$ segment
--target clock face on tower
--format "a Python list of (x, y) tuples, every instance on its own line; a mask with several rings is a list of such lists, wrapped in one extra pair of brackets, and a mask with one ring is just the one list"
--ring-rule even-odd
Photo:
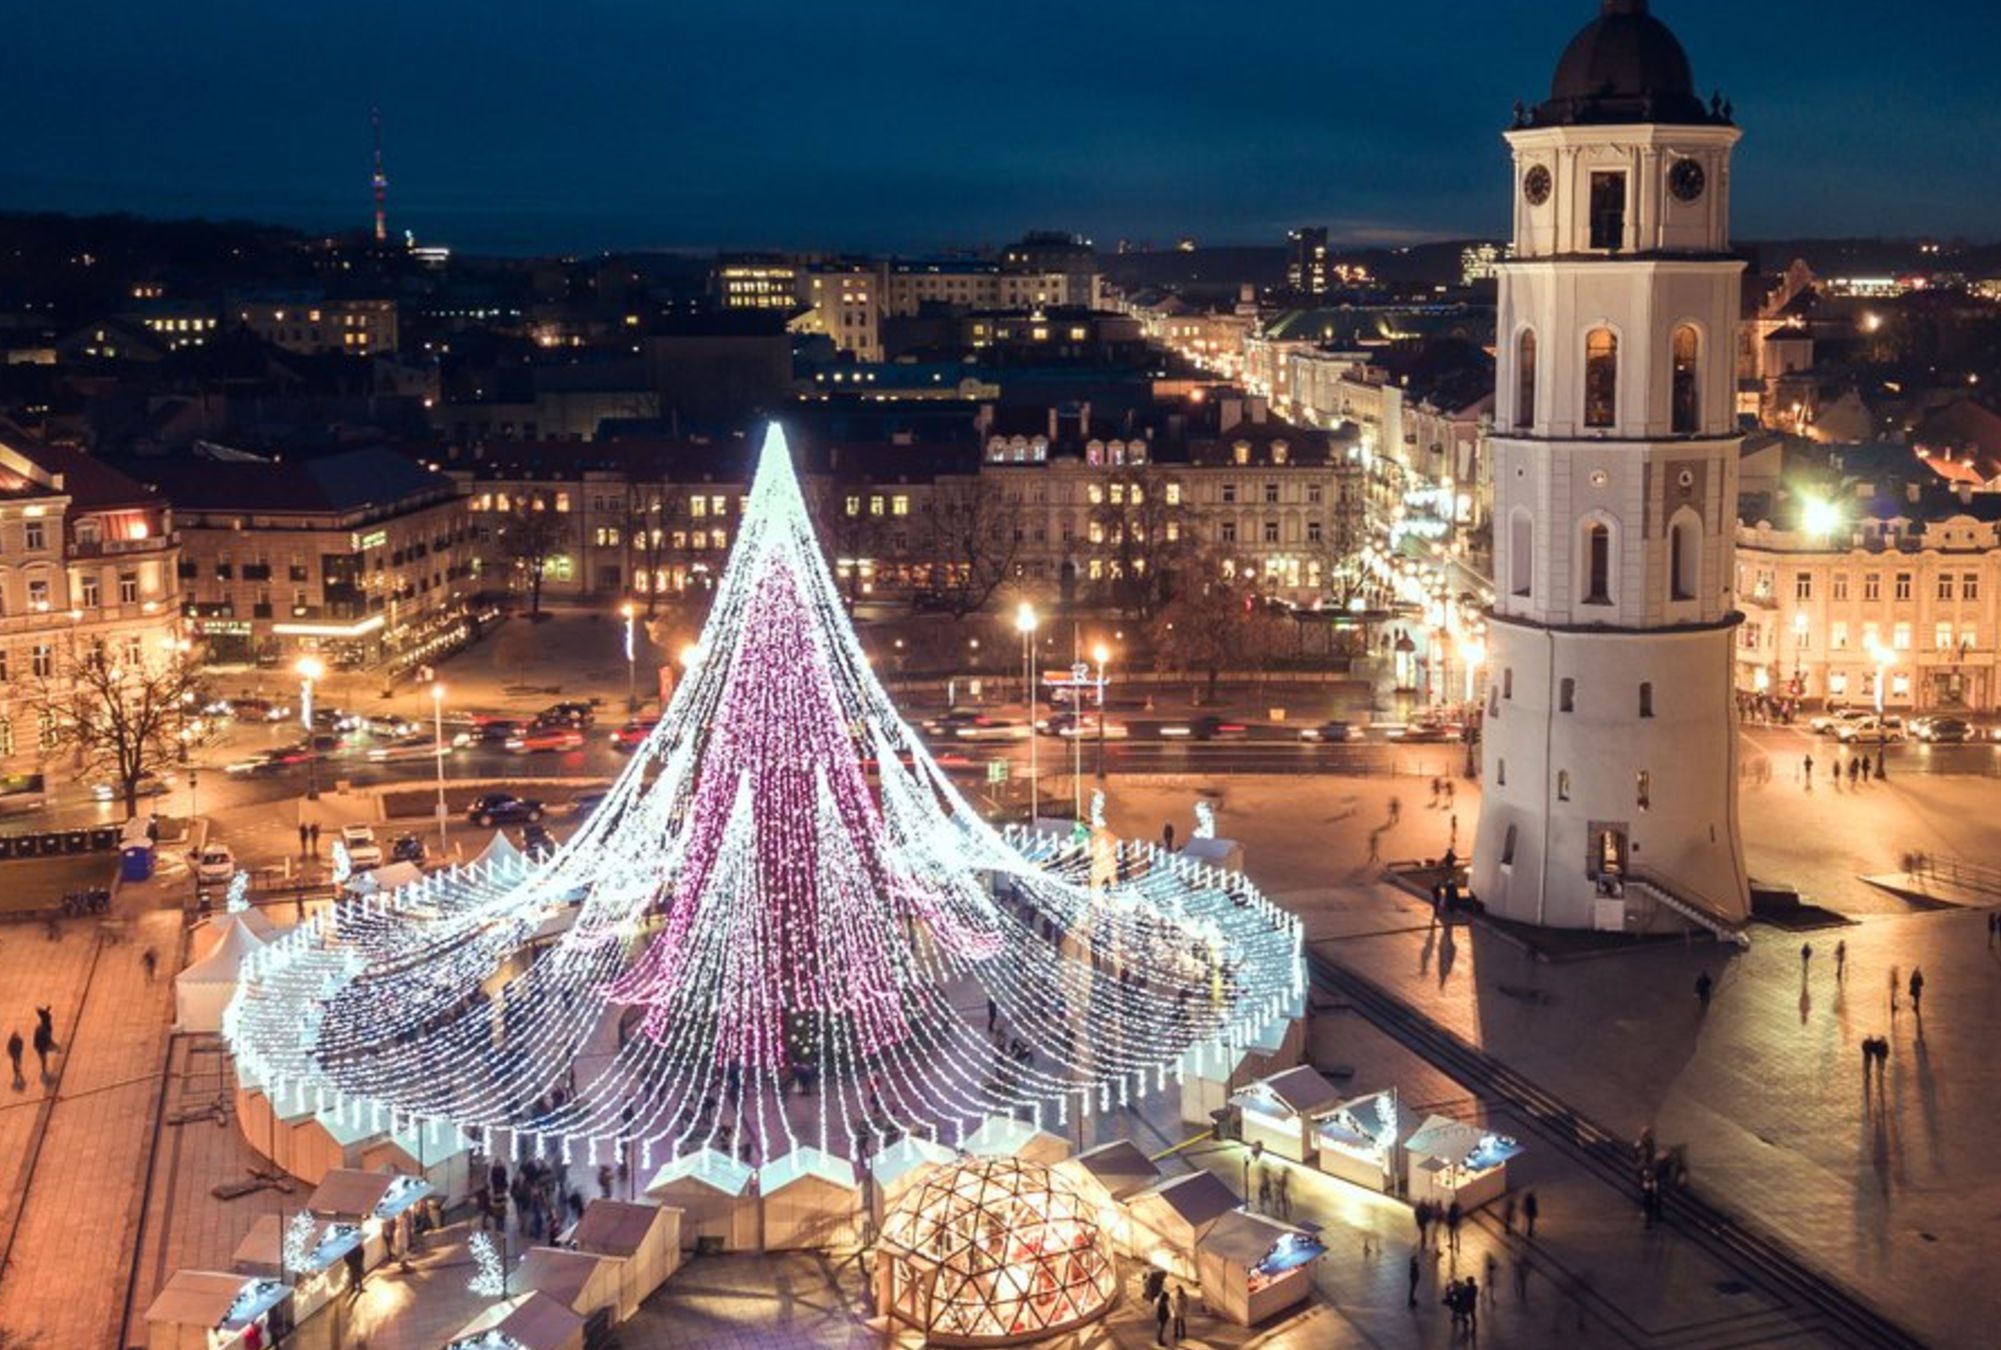
[(1552, 178), (1549, 169), (1542, 165), (1535, 165), (1528, 170), (1523, 181), (1523, 189), (1524, 197), (1531, 206), (1540, 207), (1549, 200), (1552, 189)]
[(1669, 187), (1675, 198), (1684, 203), (1692, 203), (1701, 197), (1706, 187), (1706, 172), (1697, 160), (1684, 158), (1677, 161), (1669, 171)]

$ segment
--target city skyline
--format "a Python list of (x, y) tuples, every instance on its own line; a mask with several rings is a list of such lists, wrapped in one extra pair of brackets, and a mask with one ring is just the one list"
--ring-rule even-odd
[[(69, 64), (31, 60), (0, 98), (17, 125), (41, 125), (0, 170), (0, 195), (12, 208), (256, 218), (318, 230), (368, 226), (371, 108), (382, 108), (390, 227), (472, 252), (531, 253), (640, 248), (790, 247), (888, 251), (995, 242), (1030, 228), (1074, 229), (1096, 241), (1269, 243), (1291, 225), (1328, 223), (1337, 242), (1359, 246), (1505, 234), (1503, 129), (1511, 106), (1543, 97), (1553, 50), (1593, 12), (1589, 0), (1551, 0), (1474, 14), (1433, 0), (1392, 13), (1260, 15), (1232, 48), (1207, 10), (1183, 4), (1070, 12), (1031, 4), (1004, 31), (892, 2), (830, 13), (763, 0), (725, 14), (628, 14), (588, 5), (557, 32), (529, 26), (516, 6), (359, 7), (333, 25), (282, 12), (131, 11), (115, 26), (50, 8), (22, 18), (23, 50), (90, 50), (95, 88), (79, 99)], [(1900, 14), (1901, 43), (1929, 54), (1897, 71), (1878, 70), (1879, 7), (1777, 3), (1735, 13), (1686, 3), (1657, 6), (1693, 51), (1698, 87), (1723, 91), (1747, 126), (1737, 215), (1741, 237), (1899, 235), (1992, 238), (1999, 232), (1988, 203), (1953, 188), (2001, 143), (2001, 113), (1979, 97), (1979, 56), (2001, 19), (1951, 4)]]

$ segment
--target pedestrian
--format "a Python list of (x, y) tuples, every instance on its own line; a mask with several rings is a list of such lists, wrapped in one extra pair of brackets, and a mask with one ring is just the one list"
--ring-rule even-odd
[(1710, 1003), (1713, 991), (1714, 982), (1712, 976), (1706, 971), (1702, 971), (1697, 977), (1694, 988), (1702, 1009), (1706, 1011)]
[(1509, 1194), (1504, 1200), (1503, 1211), (1504, 1233), (1508, 1236), (1512, 1236), (1514, 1231), (1517, 1203), (1513, 1195)]
[(987, 1000), (987, 1029), (990, 1034), (996, 1030), (998, 1019), (998, 1010), (996, 1001), (990, 996)]
[(1171, 1316), (1171, 1306), (1167, 1293), (1163, 1290), (1155, 1301), (1156, 1331), (1156, 1345), (1165, 1345)]
[(11, 1033), (7, 1043), (7, 1050), (12, 1066), (14, 1087), (18, 1090), (26, 1085), (22, 1072), (22, 1059), (24, 1051), (24, 1043), (17, 1027)]
[(1401, 808), (1400, 798), (1394, 795), (1389, 799), (1388, 808), (1388, 816), (1389, 824), (1393, 826), (1400, 822)]
[(1260, 1213), (1270, 1214), (1272, 1210), (1273, 1194), (1272, 1178), (1269, 1170), (1261, 1166), (1259, 1170), (1259, 1179), (1258, 1188)]
[(307, 823), (301, 820), (298, 826), (299, 847), (301, 856), (306, 856), (308, 848), (309, 830)]
[(1874, 1037), (1865, 1037), (1861, 1043), (1861, 1051), (1863, 1058), (1864, 1082), (1866, 1091), (1875, 1057), (1875, 1042)]
[(1418, 1230), (1419, 1247), (1429, 1251), (1429, 1231), (1432, 1219), (1432, 1207), (1428, 1200), (1421, 1199), (1413, 1206), (1413, 1217)]
[(1925, 982), (1921, 969), (1915, 966), (1909, 978), (1908, 988), (1914, 1012), (1921, 1016), (1921, 1000)]
[(1177, 1341), (1187, 1336), (1187, 1317), (1188, 1297), (1186, 1288), (1177, 1282), (1172, 1288), (1173, 1335)]
[(1800, 953), (1803, 976), (1809, 966), (1812, 955), (1812, 948), (1810, 942), (1803, 943)]
[(344, 1261), (349, 1281), (348, 1296), (351, 1302), (360, 1298), (366, 1271), (362, 1245), (358, 1243), (347, 1251)]
[(1418, 1252), (1414, 1249), (1409, 1256), (1408, 1265), (1408, 1287), (1407, 1306), (1416, 1307), (1416, 1293), (1420, 1280), (1421, 1267)]
[(1837, 983), (1845, 979), (1845, 965), (1846, 949), (1845, 938), (1837, 941), (1835, 952), (1835, 962)]
[(1531, 1190), (1526, 1193), (1523, 1202), (1523, 1213), (1525, 1224), (1525, 1234), (1530, 1240), (1534, 1238), (1536, 1225), (1539, 1213), (1539, 1206), (1536, 1193)]
[(1528, 1264), (1525, 1258), (1517, 1257), (1513, 1264), (1514, 1281), (1518, 1302), (1525, 1303), (1528, 1284)]
[(1435, 775), (1431, 780), (1430, 785), (1431, 799), (1429, 805), (1430, 809), (1436, 809), (1439, 805), (1443, 790), (1443, 780)]
[(1463, 1212), (1459, 1203), (1455, 1197), (1448, 1205), (1446, 1212), (1446, 1225), (1450, 1250), (1456, 1253), (1459, 1249), (1459, 1232), (1463, 1217)]
[(33, 1046), (38, 1058), (41, 1078), (45, 1081), (49, 1078), (48, 1056), (53, 1046), (53, 1039), (45, 1023), (37, 1026), (33, 1036)]
[(1803, 764), (1805, 788), (1810, 792), (1812, 787), (1812, 777), (1814, 765), (1813, 755), (1809, 753), (1804, 756)]
[(1281, 1170), (1278, 1175), (1277, 1194), (1280, 1216), (1289, 1221), (1290, 1215), (1289, 1182), (1290, 1170)]
[(1450, 815), (1449, 826), (1449, 843), (1456, 845), (1458, 829), (1458, 819), (1456, 813)]
[[(1453, 780), (1449, 777), (1444, 780), (1445, 803), (1448, 808), (1452, 807), (1456, 802), (1456, 786)], [(1456, 816), (1453, 821), (1453, 829), (1456, 835)]]
[(318, 842), (320, 834), (320, 825), (316, 822), (312, 822), (308, 828), (310, 851), (310, 856), (316, 859), (318, 852)]
[(1477, 1325), (1479, 1290), (1476, 1280), (1469, 1275), (1462, 1284), (1462, 1295), (1465, 1319), (1470, 1332), (1477, 1338)]
[(51, 1006), (37, 1006), (37, 1015), (39, 1027), (42, 1032), (47, 1034), (52, 1048), (54, 1043), (52, 1012)]
[(1889, 1007), (1893, 1022), (1899, 1009), (1899, 990), (1901, 981), (1899, 968), (1895, 965), (1891, 965), (1888, 975)]
[(1368, 854), (1367, 861), (1371, 863), (1377, 862), (1380, 857), (1380, 849), (1379, 830), (1370, 830), (1368, 837)]
[(149, 984), (154, 982), (158, 960), (156, 951), (149, 946), (142, 953), (141, 960), (146, 979)]
[(1498, 1263), (1491, 1249), (1484, 1257), (1483, 1267), (1486, 1280), (1486, 1292), (1490, 1305), (1496, 1297)]
[(1862, 761), (1860, 757), (1850, 759), (1848, 767), (1848, 777), (1851, 788), (1856, 787), (1860, 774)]
[(1441, 1301), (1451, 1314), (1451, 1324), (1454, 1330), (1460, 1329), (1464, 1322), (1465, 1314), (1460, 1283), (1455, 1279), (1449, 1282)]

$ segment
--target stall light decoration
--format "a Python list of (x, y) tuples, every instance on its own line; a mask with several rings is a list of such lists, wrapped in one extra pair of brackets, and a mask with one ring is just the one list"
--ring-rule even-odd
[(314, 1237), (317, 1230), (317, 1219), (308, 1211), (302, 1210), (293, 1216), (285, 1228), (283, 1239), (283, 1268), (288, 1275), (297, 1276), (309, 1273), (313, 1265)]
[(343, 841), (337, 839), (332, 842), (330, 853), (333, 883), (337, 886), (345, 884), (353, 874), (352, 862), (350, 854)]
[[(241, 1073), (270, 1093), (307, 1092), (318, 1106), (387, 1128), (462, 1127), (496, 1158), (546, 1156), (650, 1168), (718, 1142), (725, 1127), (772, 1160), (805, 1143), (854, 1158), (860, 1141), (912, 1130), (956, 1140), (993, 1114), (1059, 1126), (1159, 1089), (1184, 1050), (1204, 1042), (1239, 1046), (1281, 1017), (1304, 983), (1300, 925), (1238, 876), (1135, 842), (1115, 842), (1112, 884), (1091, 885), (1095, 848), (1016, 829), (996, 831), (969, 806), (896, 711), (867, 664), (820, 550), (781, 433), (766, 438), (741, 529), (693, 662), (653, 733), (593, 815), (554, 858), (465, 863), (391, 891), (349, 897), (251, 955), (223, 1023)], [(1020, 1054), (997, 1051), (981, 1015), (989, 998)], [(566, 910), (575, 916), (551, 941), (543, 925)], [(629, 1009), (635, 1035), (616, 1034)]]
[(226, 890), (226, 913), (239, 913), (247, 911), (250, 907), (248, 892), (250, 878), (247, 871), (239, 870), (232, 875)]
[(1195, 824), (1193, 837), (1199, 839), (1214, 839), (1216, 827), (1214, 805), (1206, 799), (1197, 801), (1194, 808)]
[(468, 1246), (474, 1260), (475, 1272), (468, 1284), (468, 1291), (480, 1298), (497, 1299), (505, 1296), (505, 1275), (503, 1263), (496, 1244), (491, 1234), (483, 1231), (471, 1235)]

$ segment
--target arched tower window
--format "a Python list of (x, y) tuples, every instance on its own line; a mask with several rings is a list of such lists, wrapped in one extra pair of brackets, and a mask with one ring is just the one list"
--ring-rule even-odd
[(1701, 352), (1701, 336), (1693, 325), (1684, 324), (1675, 328), (1672, 337), (1672, 431), (1677, 434), (1695, 434), (1700, 430), (1702, 412), (1700, 404), (1699, 367)]
[(1616, 423), (1618, 372), (1618, 337), (1608, 328), (1592, 329), (1586, 338), (1585, 367), (1585, 426), (1592, 428), (1612, 428)]
[(1509, 520), (1509, 587), (1512, 595), (1525, 598), (1530, 597), (1533, 589), (1534, 551), (1533, 540), (1533, 519), (1525, 508), (1516, 507), (1511, 513)]
[(1584, 566), (1582, 603), (1592, 605), (1612, 605), (1613, 543), (1611, 527), (1602, 520), (1593, 520), (1587, 523), (1583, 532)]
[(1514, 425), (1517, 429), (1530, 429), (1536, 421), (1536, 400), (1538, 339), (1533, 329), (1524, 329), (1517, 339), (1516, 366), (1517, 383), (1515, 404)]
[(1686, 601), (1696, 599), (1699, 594), (1701, 555), (1701, 524), (1692, 512), (1685, 510), (1677, 514), (1669, 530), (1671, 600)]

